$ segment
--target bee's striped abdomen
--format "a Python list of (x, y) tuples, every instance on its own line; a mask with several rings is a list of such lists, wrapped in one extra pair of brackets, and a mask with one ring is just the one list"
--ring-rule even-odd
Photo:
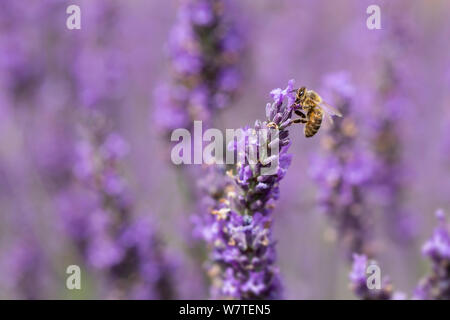
[(323, 115), (322, 111), (316, 108), (314, 111), (314, 109), (309, 112), (307, 116), (308, 120), (309, 121), (305, 124), (304, 131), (305, 137), (309, 138), (315, 135), (321, 127)]

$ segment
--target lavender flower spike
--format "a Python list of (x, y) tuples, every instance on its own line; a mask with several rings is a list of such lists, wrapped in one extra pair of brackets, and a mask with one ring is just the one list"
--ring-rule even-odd
[(87, 265), (100, 274), (99, 278), (102, 285), (103, 298), (154, 299), (167, 299), (174, 298), (175, 294), (172, 263), (165, 253), (158, 236), (153, 230), (149, 215), (139, 215), (136, 211), (133, 197), (123, 171), (123, 163), (130, 148), (126, 140), (114, 130), (119, 111), (123, 106), (126, 88), (130, 75), (122, 47), (117, 41), (120, 37), (120, 27), (125, 21), (120, 13), (125, 9), (117, 2), (109, 1), (89, 1), (86, 20), (92, 32), (80, 32), (80, 50), (76, 51), (75, 63), (70, 75), (76, 89), (74, 93), (77, 103), (82, 106), (79, 110), (79, 128), (80, 136), (76, 143), (72, 177), (73, 182), (61, 196), (60, 200), (62, 220), (67, 233), (75, 243)]
[[(274, 207), (274, 201), (278, 199), (279, 193), (279, 184), (285, 175), (291, 161), (291, 155), (287, 154), (290, 143), (288, 128), (291, 124), (292, 110), (291, 106), (294, 100), (291, 92), (293, 88), (292, 80), (285, 90), (277, 89), (271, 92), (274, 102), (268, 104), (266, 110), (267, 119), (263, 122), (257, 121), (253, 129), (243, 130), (250, 135), (236, 143), (231, 143), (229, 148), (236, 153), (242, 141), (245, 145), (242, 161), (238, 163), (225, 173), (225, 169), (215, 166), (216, 181), (221, 181), (218, 188), (210, 189), (209, 212), (206, 217), (206, 222), (201, 232), (206, 241), (211, 245), (212, 249), (209, 273), (213, 280), (212, 295), (216, 298), (253, 299), (275, 299), (281, 297), (281, 287), (278, 269), (275, 265), (275, 244), (272, 234), (272, 214)], [(263, 165), (260, 161), (253, 165), (249, 162), (251, 150), (263, 150), (260, 148), (273, 143), (278, 140), (279, 155), (272, 155), (271, 159), (279, 164), (274, 175), (263, 175), (261, 170), (268, 165)], [(270, 136), (265, 140), (252, 139), (250, 134), (267, 127), (277, 128), (270, 131)]]
[(445, 215), (442, 210), (437, 210), (436, 215), (439, 221), (439, 226), (434, 230), (434, 234), (432, 236), (425, 244), (422, 250), (423, 254), (431, 260), (432, 264), (432, 273), (421, 281), (421, 282), (415, 291), (414, 297), (419, 299), (442, 300), (450, 300), (450, 225), (447, 223)]
[(16, 299), (44, 299), (49, 297), (49, 290), (52, 284), (50, 261), (34, 235), (32, 234), (22, 234), (21, 238), (14, 241), (10, 247), (0, 256), (0, 270), (5, 276), (2, 280), (2, 288), (9, 294)]
[(206, 124), (210, 122), (212, 114), (217, 110), (226, 107), (239, 86), (240, 78), (238, 59), (242, 50), (242, 43), (230, 16), (232, 12), (229, 1), (225, 0), (182, 0), (180, 4), (176, 22), (170, 35), (168, 46), (172, 72), (172, 78), (171, 82), (158, 88), (155, 92), (155, 122), (159, 129), (168, 134), (174, 129), (182, 127), (187, 128), (191, 127), (193, 120), (202, 120)]
[(335, 230), (331, 234), (330, 240), (337, 238), (346, 256), (350, 260), (353, 253), (359, 253), (372, 254), (370, 229), (371, 209), (368, 205), (364, 190), (373, 183), (374, 173), (371, 155), (358, 138), (358, 125), (359, 121), (357, 112), (358, 108), (355, 104), (354, 89), (346, 72), (340, 72), (326, 76), (324, 80), (325, 87), (323, 91), (332, 104), (344, 114), (345, 118), (337, 119), (329, 131), (322, 130), (322, 152), (314, 157), (310, 171), (311, 176), (316, 180), (319, 186), (319, 202), (330, 219)]
[(126, 182), (121, 172), (121, 160), (128, 152), (128, 145), (120, 135), (104, 130), (97, 130), (94, 135), (92, 128), (97, 126), (87, 129), (87, 137), (80, 140), (77, 150), (78, 158), (74, 168), (74, 176), (77, 178), (73, 185), (61, 198), (61, 211), (64, 225), (69, 235), (74, 241), (89, 266), (102, 273), (104, 297), (111, 299), (125, 298), (132, 299), (167, 299), (174, 298), (173, 270), (171, 262), (165, 254), (158, 237), (154, 232), (149, 219), (136, 217), (132, 199)]

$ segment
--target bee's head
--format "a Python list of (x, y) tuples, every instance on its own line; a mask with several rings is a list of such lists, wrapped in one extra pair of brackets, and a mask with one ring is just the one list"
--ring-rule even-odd
[(303, 98), (306, 92), (306, 87), (302, 87), (298, 89), (298, 94), (297, 92), (298, 98)]
[(292, 92), (296, 92), (296, 97), (295, 102), (296, 104), (300, 104), (303, 100), (305, 98), (306, 92), (306, 87), (301, 87), (301, 88), (290, 91)]

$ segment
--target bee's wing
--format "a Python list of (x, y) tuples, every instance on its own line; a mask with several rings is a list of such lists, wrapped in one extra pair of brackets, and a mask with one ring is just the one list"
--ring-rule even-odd
[(335, 108), (330, 105), (324, 101), (321, 101), (320, 103), (320, 107), (327, 113), (332, 116), (335, 116), (342, 117), (342, 114)]
[(330, 105), (324, 101), (321, 101), (319, 104), (321, 108), (324, 112), (324, 114), (327, 119), (330, 123), (334, 123), (333, 122), (332, 116), (335, 116), (342, 117), (342, 114), (335, 108)]

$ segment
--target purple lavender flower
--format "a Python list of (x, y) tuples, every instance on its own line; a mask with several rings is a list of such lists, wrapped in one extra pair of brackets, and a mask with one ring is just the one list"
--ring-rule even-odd
[[(358, 126), (359, 120), (354, 100), (354, 89), (346, 72), (327, 75), (324, 81), (325, 86), (323, 95), (331, 98), (330, 102), (344, 114), (344, 118), (335, 120), (334, 124), (323, 136), (322, 140), (323, 152), (315, 156), (311, 162), (312, 166), (309, 172), (319, 185), (319, 201), (335, 227), (340, 244), (343, 248), (346, 255), (350, 260), (353, 252), (371, 254), (371, 244), (370, 223), (372, 214), (364, 190), (373, 183), (374, 177), (373, 161), (370, 153), (365, 146), (361, 144), (358, 138)], [(322, 134), (326, 131), (322, 128)]]
[(414, 296), (420, 299), (443, 300), (450, 300), (450, 228), (446, 220), (445, 214), (442, 210), (438, 210), (436, 214), (439, 223), (438, 227), (436, 227), (432, 236), (425, 244), (422, 249), (423, 254), (431, 260), (432, 266), (432, 271), (430, 275), (423, 279), (415, 291)]
[[(38, 189), (45, 189), (43, 198), (51, 196), (68, 181), (70, 150), (69, 136), (72, 128), (67, 118), (70, 111), (63, 110), (69, 94), (63, 89), (68, 84), (65, 75), (67, 60), (61, 52), (67, 49), (66, 42), (62, 40), (64, 17), (65, 4), (57, 0), (44, 0), (38, 3), (26, 1), (1, 1), (0, 6), (0, 84), (0, 100), (1, 136), (5, 138), (0, 141), (2, 193), (7, 202), (1, 201), (0, 246), (2, 251), (0, 259), (2, 298), (39, 299), (48, 298), (53, 295), (54, 274), (50, 257), (56, 247), (45, 243), (39, 235), (41, 224), (37, 224), (35, 218), (42, 214), (41, 205), (51, 212), (51, 201), (42, 205), (40, 197), (36, 196)], [(51, 229), (54, 219), (45, 219)], [(44, 54), (41, 48), (46, 48)]]
[(152, 226), (152, 222), (147, 218), (139, 218), (134, 207), (134, 199), (130, 191), (123, 170), (123, 161), (129, 150), (129, 146), (125, 139), (114, 130), (114, 113), (123, 106), (124, 89), (129, 78), (129, 74), (121, 47), (115, 42), (119, 35), (121, 22), (120, 8), (116, 3), (101, 0), (90, 1), (85, 10), (87, 16), (84, 22), (96, 32), (80, 32), (80, 49), (77, 53), (70, 75), (75, 87), (75, 98), (82, 108), (78, 108), (79, 136), (74, 145), (75, 153), (72, 173), (73, 183), (62, 194), (60, 200), (62, 218), (66, 231), (76, 244), (87, 264), (94, 269), (102, 271), (104, 296), (108, 298), (158, 299), (169, 299), (175, 297), (173, 278), (173, 266)]
[(181, 127), (190, 128), (193, 120), (202, 120), (207, 123), (211, 121), (211, 116), (217, 109), (221, 109), (228, 105), (230, 99), (238, 87), (240, 80), (240, 72), (237, 64), (241, 49), (241, 41), (230, 18), (229, 3), (225, 0), (183, 0), (180, 5), (176, 23), (170, 35), (168, 46), (173, 75), (171, 84), (161, 85), (155, 92), (155, 120), (157, 125), (162, 131), (170, 133), (173, 129)]
[[(65, 140), (70, 136), (71, 128), (66, 119), (70, 112), (62, 110), (69, 97), (66, 88), (69, 84), (65, 76), (65, 72), (70, 61), (70, 55), (65, 52), (68, 48), (68, 43), (63, 36), (65, 30), (59, 27), (59, 23), (63, 23), (64, 18), (60, 13), (65, 10), (64, 2), (56, 0), (44, 0), (39, 3), (10, 1), (3, 1), (0, 5), (0, 28), (3, 32), (0, 36), (0, 69), (2, 73), (0, 77), (0, 90), (3, 94), (0, 109), (6, 108), (18, 114), (12, 118), (17, 118), (19, 125), (27, 116), (37, 120), (26, 124), (28, 130), (24, 130), (24, 135), (28, 141), (28, 133), (33, 132), (32, 141), (26, 148), (40, 173), (46, 177), (45, 185), (53, 189), (63, 184), (67, 178), (68, 166), (64, 165), (69, 161), (70, 151)], [(46, 54), (42, 53), (41, 46), (46, 46)], [(36, 135), (33, 131), (39, 131), (40, 135)]]
[(377, 89), (376, 94), (371, 102), (371, 111), (368, 115), (371, 119), (371, 140), (376, 160), (376, 174), (377, 182), (375, 190), (378, 196), (377, 201), (385, 215), (385, 224), (388, 236), (400, 244), (407, 245), (413, 241), (416, 232), (414, 217), (411, 210), (404, 207), (405, 199), (407, 195), (408, 176), (410, 173), (404, 157), (405, 135), (405, 119), (414, 107), (413, 101), (414, 97), (413, 92), (418, 90), (412, 86), (413, 80), (418, 77), (411, 73), (411, 66), (406, 64), (401, 53), (409, 51), (414, 40), (412, 36), (410, 22), (402, 17), (400, 10), (404, 13), (405, 7), (399, 6), (392, 9), (386, 19), (388, 26), (385, 36), (379, 44), (383, 53), (378, 59)]
[[(272, 234), (272, 213), (275, 201), (279, 196), (279, 183), (285, 175), (291, 161), (291, 155), (287, 154), (290, 143), (288, 128), (291, 124), (293, 96), (293, 81), (290, 81), (286, 89), (276, 89), (271, 92), (274, 102), (267, 104), (266, 111), (267, 119), (263, 122), (257, 120), (253, 129), (247, 128), (243, 130), (246, 134), (238, 141), (230, 142), (229, 149), (237, 155), (243, 151), (243, 156), (237, 164), (227, 170), (218, 166), (211, 167), (206, 181), (214, 181), (214, 184), (204, 183), (206, 216), (201, 227), (195, 230), (212, 246), (209, 269), (209, 274), (212, 279), (212, 296), (239, 299), (275, 299), (281, 297), (281, 286), (278, 268), (276, 266), (275, 244)], [(266, 146), (274, 144), (274, 140), (278, 142), (278, 152), (264, 159), (261, 151)], [(269, 160), (278, 163), (277, 171), (270, 175), (263, 175), (263, 169), (269, 165)], [(264, 128), (274, 128), (266, 139), (251, 135)], [(254, 163), (251, 156), (253, 150), (256, 150), (259, 161)]]
[(41, 299), (47, 296), (51, 288), (50, 262), (46, 256), (45, 252), (35, 237), (30, 234), (22, 234), (22, 237), (15, 239), (11, 239), (12, 243), (2, 255), (0, 262), (0, 271), (5, 275), (2, 279), (2, 288), (13, 297), (17, 299)]
[(83, 108), (94, 110), (100, 110), (109, 116), (115, 109), (111, 107), (121, 102), (126, 92), (129, 74), (124, 51), (120, 42), (123, 25), (123, 17), (121, 11), (125, 9), (115, 2), (96, 0), (83, 4), (84, 11), (83, 22), (87, 28), (81, 29), (74, 38), (77, 43), (74, 60), (72, 64), (71, 76), (74, 82), (77, 102)]
[[(238, 63), (242, 50), (242, 42), (233, 16), (235, 12), (231, 6), (231, 2), (227, 0), (181, 0), (178, 7), (176, 21), (169, 35), (168, 48), (171, 69), (170, 80), (166, 83), (159, 85), (154, 92), (154, 108), (152, 124), (156, 123), (156, 128), (164, 135), (170, 135), (171, 131), (177, 128), (185, 128), (192, 129), (193, 120), (202, 120), (204, 126), (210, 126), (216, 113), (228, 105), (238, 89), (241, 77)], [(182, 194), (186, 195), (188, 206), (195, 207), (199, 212), (203, 207), (201, 202), (203, 198), (198, 189), (182, 188)], [(188, 183), (197, 176), (208, 174), (200, 168), (195, 167), (176, 171), (181, 177), (180, 182)], [(189, 246), (196, 249), (196, 253), (191, 252), (198, 266), (204, 262), (199, 260), (197, 251), (205, 251), (204, 244), (192, 239), (192, 229), (187, 234)]]
[(62, 216), (67, 231), (77, 244), (83, 256), (91, 267), (106, 272), (107, 276), (104, 285), (108, 298), (167, 299), (174, 298), (172, 278), (173, 272), (173, 267), (148, 219), (134, 217), (134, 209), (131, 196), (120, 168), (121, 161), (128, 149), (126, 142), (116, 133), (105, 133), (101, 134), (97, 131), (95, 137), (89, 136), (80, 141), (77, 149), (78, 159), (74, 168), (74, 174), (78, 182), (68, 189), (60, 199)]
[[(11, 97), (14, 104), (19, 104), (21, 99), (34, 95), (39, 87), (38, 85), (44, 76), (44, 61), (37, 54), (32, 44), (26, 41), (22, 41), (22, 37), (28, 35), (30, 24), (37, 23), (36, 20), (43, 11), (52, 9), (48, 1), (41, 6), (32, 3), (28, 4), (15, 2), (3, 2), (0, 6), (0, 26), (3, 32), (0, 38), (0, 46), (2, 49), (0, 55), (0, 66), (3, 74), (0, 80)], [(42, 33), (36, 35), (42, 38)]]
[[(402, 299), (404, 298), (403, 294), (399, 293), (393, 293), (393, 289), (389, 279), (385, 278), (381, 285), (381, 289), (369, 289), (367, 282), (368, 275), (367, 272), (367, 268), (369, 264), (367, 257), (368, 256), (355, 254), (353, 256), (353, 266), (349, 276), (350, 281), (352, 290), (356, 296), (360, 299), (367, 300), (383, 300)], [(375, 261), (371, 261), (370, 264), (378, 265)]]

